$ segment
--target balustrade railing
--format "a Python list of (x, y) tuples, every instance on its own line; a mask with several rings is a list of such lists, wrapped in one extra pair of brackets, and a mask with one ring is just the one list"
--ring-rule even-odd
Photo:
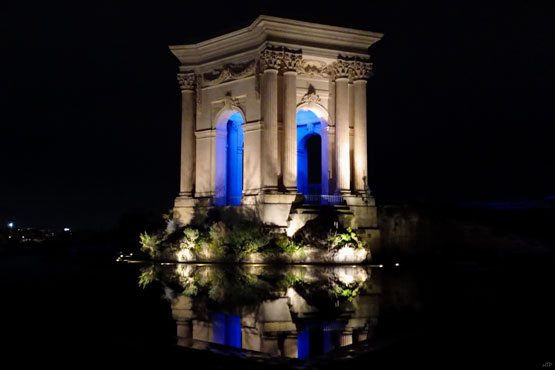
[(338, 205), (345, 204), (345, 201), (342, 196), (338, 195), (316, 195), (304, 194), (304, 204), (321, 205)]

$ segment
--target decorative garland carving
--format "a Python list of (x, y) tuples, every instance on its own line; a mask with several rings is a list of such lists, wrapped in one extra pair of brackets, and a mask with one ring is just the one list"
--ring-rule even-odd
[(246, 63), (226, 64), (223, 68), (214, 70), (213, 72), (204, 73), (203, 78), (203, 86), (213, 86), (227, 81), (239, 79), (253, 75), (255, 73), (256, 65), (255, 59)]
[(312, 77), (318, 76), (327, 77), (329, 76), (329, 67), (326, 63), (322, 61), (306, 59), (302, 59), (297, 68), (297, 73), (300, 75), (306, 75)]
[(195, 84), (196, 80), (194, 72), (186, 72), (182, 73), (178, 73), (177, 76), (181, 91), (190, 90), (194, 90), (195, 88)]

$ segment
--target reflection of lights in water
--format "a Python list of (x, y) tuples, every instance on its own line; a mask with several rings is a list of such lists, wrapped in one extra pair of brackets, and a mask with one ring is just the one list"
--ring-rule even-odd
[(338, 251), (334, 258), (335, 262), (351, 263), (356, 262), (362, 262), (366, 258), (367, 252), (365, 249), (355, 249), (351, 247), (341, 247)]
[(181, 249), (180, 251), (176, 253), (177, 258), (179, 262), (183, 262), (192, 261), (194, 256), (192, 252), (188, 249)]
[(354, 283), (358, 283), (366, 281), (368, 278), (368, 274), (364, 269), (357, 267), (338, 267), (334, 268), (334, 272), (339, 280), (346, 285), (350, 285)]
[(177, 274), (181, 277), (188, 278), (192, 273), (194, 269), (195, 268), (191, 265), (181, 265), (181, 264), (176, 266), (176, 270)]
[(349, 274), (341, 273), (337, 275), (339, 279), (343, 284), (350, 285), (355, 282), (355, 277)]

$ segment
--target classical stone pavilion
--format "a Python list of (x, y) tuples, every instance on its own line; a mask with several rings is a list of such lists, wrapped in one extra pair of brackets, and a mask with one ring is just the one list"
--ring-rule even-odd
[(182, 94), (181, 178), (179, 195), (174, 208), (181, 222), (187, 225), (216, 207), (235, 207), (236, 211), (252, 215), (266, 224), (286, 229), (290, 235), (322, 209), (336, 208), (341, 223), (372, 235), (377, 233), (377, 220), (375, 202), (368, 188), (366, 83), (372, 72), (372, 64), (369, 60), (368, 48), (383, 36), (378, 33), (265, 16), (260, 16), (247, 28), (195, 44), (169, 47), (180, 63), (178, 78)]

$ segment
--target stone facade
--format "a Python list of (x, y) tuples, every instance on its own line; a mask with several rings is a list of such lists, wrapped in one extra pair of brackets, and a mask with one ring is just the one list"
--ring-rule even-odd
[(174, 209), (183, 224), (200, 222), (211, 207), (235, 207), (238, 213), (254, 216), (266, 224), (288, 229), (290, 234), (310, 219), (302, 210), (305, 204), (341, 207), (340, 223), (373, 235), (377, 233), (377, 217), (374, 199), (370, 194), (367, 181), (366, 84), (373, 68), (368, 55), (368, 47), (381, 39), (382, 34), (264, 16), (260, 16), (247, 28), (193, 45), (169, 46), (180, 62), (178, 78), (182, 93), (182, 135), (180, 192)]

